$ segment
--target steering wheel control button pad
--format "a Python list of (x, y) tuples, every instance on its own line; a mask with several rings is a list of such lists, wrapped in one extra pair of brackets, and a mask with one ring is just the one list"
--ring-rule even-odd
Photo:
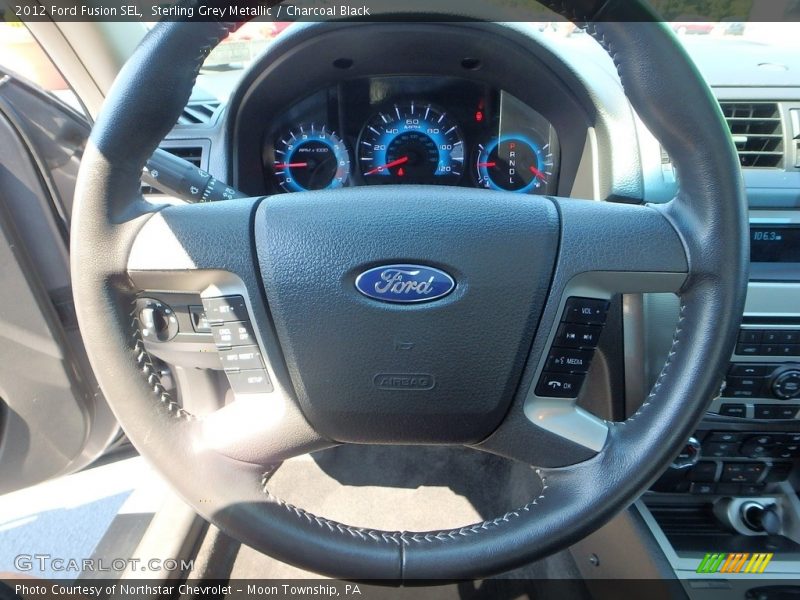
[(542, 373), (535, 390), (537, 397), (574, 398), (578, 396), (585, 377), (588, 372), (602, 329), (607, 317), (609, 302), (601, 299), (577, 297), (571, 297), (566, 300), (561, 322), (555, 336)]
[(565, 305), (562, 321), (569, 323), (576, 323), (598, 325), (603, 325), (606, 320), (609, 302), (605, 300), (575, 297), (571, 297), (567, 301)]
[(215, 343), (219, 349), (241, 346), (248, 346), (254, 344), (256, 340), (251, 325), (249, 321), (239, 321), (235, 322), (229, 322), (213, 325), (211, 328)]
[(221, 362), (231, 388), (235, 395), (271, 393), (274, 389), (265, 365), (263, 354), (258, 346), (245, 300), (242, 295), (230, 295), (221, 297), (203, 298), (203, 305)]
[(588, 371), (593, 355), (593, 350), (585, 350), (561, 348), (553, 348), (549, 354), (545, 368), (549, 371), (554, 372), (579, 373), (584, 374)]
[[(260, 202), (255, 220), (256, 246), (264, 287), (279, 342), (303, 412), (320, 434), (338, 442), (369, 443), (477, 443), (496, 430), (514, 397), (545, 304), (558, 249), (559, 217), (553, 201), (520, 202), (516, 195), (469, 188), (370, 186), (274, 196)], [(386, 289), (386, 279), (393, 281), (403, 302), (377, 301), (363, 290)], [(426, 302), (407, 302), (408, 298), (425, 296), (430, 286), (442, 280), (446, 294)], [(376, 269), (377, 277), (366, 287), (364, 275)], [(387, 272), (387, 265), (410, 273)]]
[(264, 369), (264, 364), (260, 349), (256, 346), (244, 346), (218, 351), (225, 371), (236, 371), (258, 369)]
[(239, 295), (203, 299), (203, 304), (208, 322), (212, 324), (217, 324), (235, 321), (248, 321), (249, 317), (246, 304), (243, 297)]
[(250, 394), (271, 393), (273, 390), (273, 386), (267, 372), (262, 368), (257, 370), (247, 370), (232, 372), (227, 372), (227, 376), (232, 389), (235, 394)]
[(539, 382), (535, 391), (537, 395), (542, 397), (573, 398), (577, 397), (584, 380), (585, 374), (557, 373), (552, 373), (544, 372), (540, 378)]

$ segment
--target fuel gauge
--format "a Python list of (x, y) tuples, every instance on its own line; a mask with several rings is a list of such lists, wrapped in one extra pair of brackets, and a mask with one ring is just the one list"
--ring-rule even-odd
[(485, 145), (479, 144), (479, 151), (476, 165), (478, 185), (491, 189), (521, 193), (545, 193), (549, 179), (552, 175), (553, 159), (549, 144), (540, 146), (524, 135), (509, 134), (493, 139)]

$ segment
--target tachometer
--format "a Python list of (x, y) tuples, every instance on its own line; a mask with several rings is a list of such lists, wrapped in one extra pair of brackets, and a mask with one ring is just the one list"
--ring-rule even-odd
[(552, 176), (553, 158), (548, 144), (541, 146), (522, 135), (511, 134), (495, 138), (485, 145), (479, 144), (479, 152), (476, 165), (478, 184), (486, 188), (523, 193), (543, 193), (547, 187), (548, 179)]
[(452, 185), (458, 182), (464, 172), (464, 142), (458, 125), (444, 112), (427, 103), (413, 101), (406, 104), (394, 105), (391, 109), (377, 113), (365, 126), (361, 134), (358, 146), (359, 168), (365, 182), (371, 184), (401, 183), (438, 184)]
[(350, 158), (346, 146), (334, 132), (326, 130), (326, 126), (318, 127), (313, 123), (307, 126), (301, 125), (289, 132), (278, 140), (275, 151), (276, 156), (273, 166), (278, 182), (283, 189), (290, 192), (336, 188), (344, 185), (350, 174)]

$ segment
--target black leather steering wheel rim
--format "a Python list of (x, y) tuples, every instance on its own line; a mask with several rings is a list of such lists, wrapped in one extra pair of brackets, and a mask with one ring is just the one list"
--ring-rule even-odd
[[(72, 226), (72, 274), (77, 314), (89, 356), (103, 391), (129, 438), (193, 507), (232, 536), (279, 559), (331, 576), (398, 580), (479, 577), (506, 570), (561, 549), (599, 527), (638, 495), (675, 455), (718, 388), (721, 370), (727, 363), (743, 309), (748, 267), (746, 203), (734, 148), (717, 105), (704, 82), (666, 27), (649, 21), (649, 14), (633, 2), (609, 2), (588, 10), (576, 1), (569, 17), (583, 22), (614, 59), (630, 102), (674, 160), (682, 188), (676, 198), (664, 207), (610, 208), (635, 236), (639, 222), (656, 223), (672, 248), (680, 247), (686, 275), (680, 289), (680, 318), (668, 360), (645, 404), (626, 422), (609, 425), (607, 442), (592, 458), (567, 467), (536, 469), (542, 481), (541, 493), (525, 505), (495, 519), (454, 530), (434, 532), (383, 532), (348, 526), (310, 514), (266, 493), (265, 482), (272, 467), (263, 460), (265, 454), (276, 460), (327, 445), (313, 435), (301, 410), (289, 406), (286, 418), (297, 432), (291, 449), (282, 447), (280, 439), (270, 440), (270, 451), (236, 458), (199, 443), (203, 422), (187, 413), (165, 393), (151, 370), (131, 318), (131, 301), (138, 289), (128, 273), (141, 233), (162, 219), (174, 233), (183, 226), (196, 228), (186, 245), (195, 249), (188, 262), (166, 260), (163, 270), (203, 268), (203, 245), (216, 235), (208, 221), (234, 221), (243, 242), (215, 264), (216, 270), (253, 272), (252, 226), (265, 210), (259, 201), (156, 210), (140, 198), (139, 182), (142, 166), (175, 121), (188, 98), (204, 57), (230, 30), (222, 23), (162, 23), (147, 36), (115, 82), (97, 121), (81, 167)], [(583, 211), (557, 202), (563, 221)], [(261, 289), (257, 272), (245, 285)], [(617, 264), (612, 254), (621, 248), (607, 248), (605, 257)], [(632, 16), (644, 21), (633, 26), (622, 22)], [(560, 260), (568, 260), (570, 249), (562, 246)], [(643, 250), (646, 241), (631, 242)]]

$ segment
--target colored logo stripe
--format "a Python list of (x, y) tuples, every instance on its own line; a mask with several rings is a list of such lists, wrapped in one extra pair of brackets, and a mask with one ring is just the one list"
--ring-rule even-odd
[(716, 573), (741, 573), (758, 574), (763, 573), (769, 563), (774, 555), (773, 553), (756, 553), (751, 555), (748, 553), (706, 553), (696, 570), (697, 573), (703, 573), (707, 574)]

